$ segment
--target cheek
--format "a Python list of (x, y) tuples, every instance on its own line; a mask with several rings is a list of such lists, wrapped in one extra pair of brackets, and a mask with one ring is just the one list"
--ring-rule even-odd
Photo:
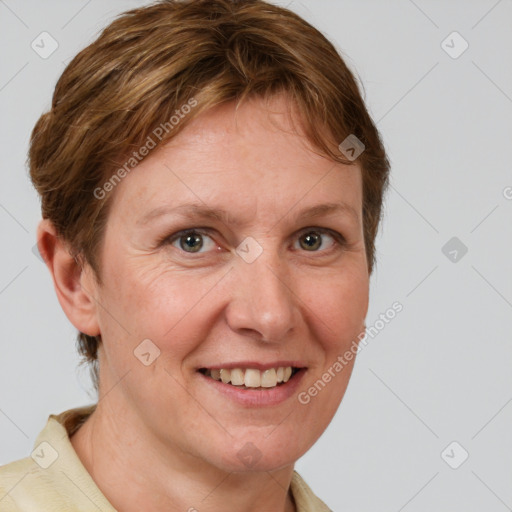
[(368, 309), (369, 291), (369, 282), (364, 273), (356, 274), (341, 271), (329, 276), (325, 276), (320, 280), (309, 279), (301, 285), (301, 295), (311, 318), (310, 325), (314, 325), (317, 330), (317, 339), (322, 340), (325, 349), (339, 350), (352, 340), (356, 338), (364, 328), (364, 323)]
[[(208, 318), (212, 316), (212, 304), (218, 302), (211, 300), (215, 293), (215, 286), (222, 275), (203, 272), (180, 271), (161, 264), (149, 265), (141, 261), (129, 261), (112, 267), (107, 287), (111, 292), (106, 300), (112, 309), (112, 315), (103, 315), (106, 324), (114, 324), (113, 328), (122, 336), (130, 339), (135, 346), (144, 339), (149, 338), (164, 352), (171, 350), (175, 357), (193, 349), (194, 340), (200, 340), (209, 327)], [(113, 315), (119, 322), (112, 320)]]

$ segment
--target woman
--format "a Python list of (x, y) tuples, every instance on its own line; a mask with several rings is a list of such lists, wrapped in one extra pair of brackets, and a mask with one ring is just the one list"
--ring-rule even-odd
[(53, 415), (37, 439), (31, 456), (0, 468), (0, 503), (4, 511), (53, 510), (252, 511), (312, 512), (329, 510), (294, 470), (295, 461), (311, 447), (327, 427), (342, 400), (354, 363), (354, 348), (364, 335), (375, 240), (390, 168), (385, 151), (352, 75), (331, 44), (316, 30), (292, 12), (261, 1), (189, 0), (162, 1), (123, 14), (69, 64), (56, 86), (51, 110), (39, 119), (31, 136), (30, 175), (42, 199), (42, 219), (38, 231), (38, 246), (52, 276), (60, 305), (79, 333), (79, 349), (95, 370), (98, 404)]

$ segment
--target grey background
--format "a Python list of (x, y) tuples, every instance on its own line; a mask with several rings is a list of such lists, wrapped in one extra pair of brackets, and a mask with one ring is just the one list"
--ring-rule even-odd
[[(371, 281), (371, 304), (367, 319), (369, 327), (397, 300), (404, 308), (359, 354), (352, 378), (338, 414), (318, 443), (295, 466), (317, 494), (335, 511), (512, 511), (512, 268), (511, 259), (512, 181), (512, 0), (449, 1), (419, 0), (370, 1), (296, 0), (289, 6), (325, 33), (333, 41), (364, 84), (367, 104), (383, 135), (392, 163), (392, 184), (386, 201), (384, 221), (378, 239), (378, 264)], [(0, 224), (2, 247), (0, 255), (0, 465), (28, 455), (49, 414), (91, 402), (87, 370), (78, 370), (74, 330), (59, 306), (47, 269), (32, 251), (39, 214), (39, 201), (28, 179), (25, 163), (29, 134), (39, 115), (49, 107), (54, 86), (68, 61), (96, 35), (117, 13), (148, 2), (140, 1), (0, 0), (1, 65), (0, 94), (1, 119)], [(43, 59), (31, 49), (31, 41), (47, 30), (60, 45), (49, 58)], [(444, 51), (440, 43), (455, 30), (469, 43), (469, 48), (455, 60)], [(450, 261), (441, 248), (454, 236), (469, 249), (457, 262)], [(464, 448), (470, 456), (458, 469), (452, 469), (440, 455), (453, 440), (460, 444), (445, 459), (456, 463)], [(447, 40), (453, 51), (461, 49), (460, 42)]]

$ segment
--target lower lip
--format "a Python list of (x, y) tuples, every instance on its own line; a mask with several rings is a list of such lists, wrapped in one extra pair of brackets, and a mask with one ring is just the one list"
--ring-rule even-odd
[(232, 400), (244, 406), (255, 407), (279, 405), (294, 395), (307, 369), (302, 368), (291, 377), (286, 383), (267, 389), (242, 389), (216, 380), (203, 374), (198, 372), (208, 385), (213, 387), (213, 389)]

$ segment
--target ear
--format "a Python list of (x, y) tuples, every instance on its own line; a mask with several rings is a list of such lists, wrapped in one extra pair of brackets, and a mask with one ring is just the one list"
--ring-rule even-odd
[(53, 280), (55, 290), (61, 307), (72, 324), (82, 333), (94, 336), (100, 334), (99, 325), (97, 319), (97, 304), (94, 299), (97, 284), (94, 278), (92, 269), (88, 266), (83, 269), (79, 262), (71, 255), (68, 244), (64, 242), (58, 234), (52, 222), (44, 218), (38, 225), (37, 234), (37, 242), (39, 251), (49, 270)]

